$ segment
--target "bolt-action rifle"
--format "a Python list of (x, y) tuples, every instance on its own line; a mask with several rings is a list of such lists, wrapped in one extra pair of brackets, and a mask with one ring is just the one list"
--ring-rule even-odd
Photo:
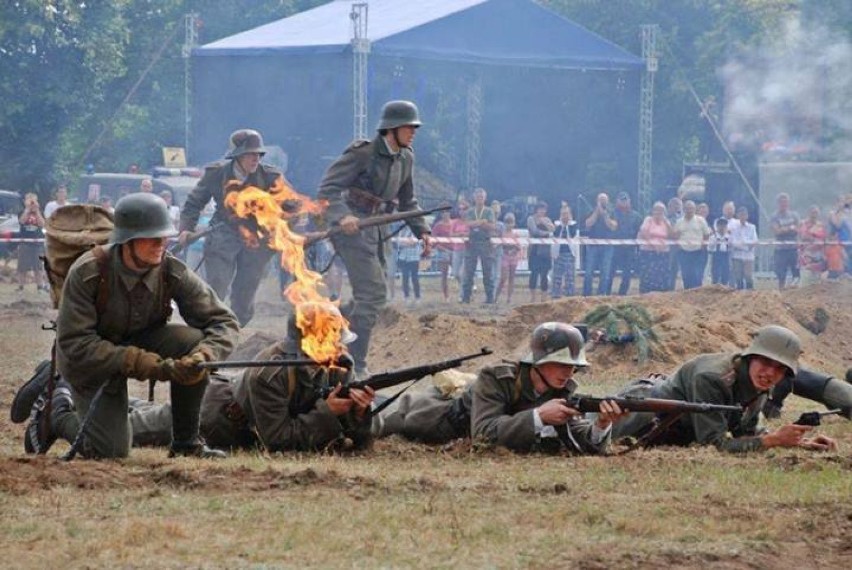
[[(350, 389), (362, 389), (367, 387), (378, 390), (395, 386), (408, 381), (415, 381), (442, 371), (457, 367), (466, 361), (490, 355), (494, 352), (487, 348), (482, 348), (479, 352), (461, 356), (448, 360), (374, 374), (362, 380), (347, 383), (341, 389), (338, 395), (345, 398), (348, 394)], [(324, 398), (336, 388), (332, 386), (323, 388), (319, 394)]]
[[(407, 381), (417, 380), (448, 369), (460, 366), (463, 362), (492, 354), (493, 350), (483, 348), (478, 352), (438, 362), (374, 374), (363, 380), (350, 382), (341, 389), (340, 396), (345, 398), (350, 388), (358, 389), (369, 387), (375, 390), (392, 387)], [(319, 362), (308, 358), (297, 359), (246, 360), (238, 361), (213, 361), (201, 363), (197, 366), (206, 369), (233, 368), (254, 368), (296, 366), (326, 366), (330, 364)], [(351, 362), (345, 362), (341, 361), (333, 365), (342, 368), (347, 368), (351, 367)], [(324, 388), (323, 397), (327, 396), (335, 387)]]
[[(494, 352), (484, 346), (479, 352), (460, 356), (447, 360), (374, 374), (362, 380), (347, 382), (341, 387), (338, 396), (345, 399), (351, 389), (362, 389), (368, 387), (374, 390), (379, 390), (396, 386), (408, 382), (412, 382), (406, 389), (422, 378), (459, 366), (466, 361), (490, 355)], [(250, 368), (296, 366), (310, 365), (315, 366), (328, 366), (310, 359), (274, 359), (257, 361), (213, 361), (200, 364), (201, 368), (211, 369), (224, 368)], [(325, 399), (337, 387), (336, 386), (325, 386), (317, 390), (317, 398)], [(395, 400), (403, 392), (401, 391), (372, 410), (373, 415), (377, 414)], [(347, 368), (351, 365), (351, 361), (344, 363), (334, 363), (337, 367)]]
[(742, 412), (743, 407), (734, 405), (725, 405), (654, 398), (649, 398), (638, 396), (610, 397), (594, 397), (576, 394), (564, 399), (567, 405), (583, 413), (598, 412), (602, 401), (615, 402), (623, 411), (636, 412), (651, 412), (664, 415), (654, 419), (653, 428), (628, 447), (627, 452), (642, 447), (649, 447), (685, 414), (690, 413), (735, 412)]
[(615, 402), (623, 411), (638, 412), (673, 413), (675, 414), (692, 413), (731, 412), (743, 411), (741, 406), (723, 405), (675, 400), (642, 397), (638, 396), (610, 397), (595, 397), (583, 395), (573, 395), (564, 399), (567, 405), (583, 413), (598, 412), (602, 401)]
[[(385, 225), (398, 221), (402, 221), (425, 216), (438, 212), (450, 210), (451, 206), (444, 206), (427, 210), (418, 210), (399, 212), (380, 215), (359, 219), (358, 224), (359, 229), (376, 226)], [(305, 234), (305, 238), (304, 246), (306, 247), (318, 241), (329, 238), (336, 234), (344, 233), (342, 227), (335, 225), (325, 231)]]

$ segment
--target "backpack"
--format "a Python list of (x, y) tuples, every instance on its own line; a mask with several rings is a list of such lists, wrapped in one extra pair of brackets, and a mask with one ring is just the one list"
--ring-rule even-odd
[[(103, 207), (89, 204), (67, 205), (56, 210), (45, 223), (45, 255), (43, 259), (51, 290), (51, 297), (54, 307), (58, 309), (64, 282), (71, 266), (78, 257), (89, 250), (107, 243), (114, 226), (113, 215)], [(103, 274), (105, 268), (101, 255), (96, 255)]]

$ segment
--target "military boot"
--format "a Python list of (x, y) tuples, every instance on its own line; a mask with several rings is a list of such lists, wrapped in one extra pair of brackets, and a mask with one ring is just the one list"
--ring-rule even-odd
[(182, 457), (192, 457), (204, 459), (222, 459), (227, 458), (227, 453), (221, 450), (210, 448), (202, 441), (197, 441), (188, 443), (174, 442), (171, 444), (168, 456), (169, 458)]
[(31, 414), (35, 401), (44, 390), (50, 379), (51, 364), (50, 360), (44, 360), (37, 365), (32, 377), (16, 392), (10, 410), (11, 421), (16, 424), (26, 421)]
[(220, 459), (228, 456), (225, 452), (208, 447), (199, 435), (201, 402), (208, 381), (207, 380), (191, 386), (178, 385), (174, 382), (170, 383), (170, 392), (172, 408), (172, 432), (173, 438), (168, 457), (194, 457), (208, 459)]
[(33, 405), (29, 423), (25, 432), (24, 444), (26, 453), (31, 454), (46, 454), (57, 438), (55, 427), (56, 419), (68, 414), (73, 414), (73, 401), (69, 387), (66, 382), (61, 382), (54, 388), (49, 418), (47, 412), (48, 393), (46, 389), (40, 394)]

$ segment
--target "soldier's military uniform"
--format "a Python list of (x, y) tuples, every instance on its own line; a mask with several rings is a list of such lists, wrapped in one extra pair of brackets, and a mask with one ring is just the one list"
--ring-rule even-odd
[(609, 431), (598, 430), (592, 421), (579, 417), (562, 426), (551, 426), (541, 425), (534, 412), (535, 408), (552, 399), (569, 397), (578, 385), (571, 379), (562, 390), (549, 390), (542, 394), (537, 394), (530, 379), (531, 365), (521, 362), (504, 364), (483, 368), (473, 386), (471, 406), (471, 428), (474, 439), (524, 452), (533, 451), (553, 452), (565, 449), (572, 453), (593, 454), (604, 452), (610, 443)]
[(450, 397), (443, 394), (434, 386), (420, 392), (407, 392), (400, 397), (398, 403), (381, 416), (380, 421), (375, 423), (375, 436), (380, 437), (398, 434), (410, 440), (433, 444), (446, 443), (453, 440), (470, 436), (470, 414), (472, 394), (472, 389), (469, 385), (459, 396)]
[[(215, 162), (206, 166), (204, 175), (189, 195), (181, 212), (179, 228), (181, 232), (195, 230), (201, 212), (211, 199), (215, 200), (216, 208), (210, 223), (216, 228), (205, 237), (204, 250), (205, 276), (207, 281), (221, 299), (225, 299), (230, 289), (230, 305), (242, 325), (248, 324), (254, 313), (254, 299), (265, 269), (274, 252), (263, 239), (256, 247), (248, 246), (239, 231), (240, 226), (247, 229), (255, 236), (257, 232), (257, 224), (253, 218), (239, 218), (225, 206), (225, 197), (232, 192), (239, 192), (250, 186), (268, 191), (275, 186), (284, 183), (283, 174), (272, 166), (260, 164), (256, 171), (243, 177), (234, 169), (239, 150), (231, 150), (230, 159)], [(263, 151), (262, 140), (258, 147), (244, 149), (250, 151)], [(243, 131), (237, 131), (232, 137)]]
[[(392, 151), (383, 137), (379, 135), (372, 140), (358, 140), (352, 143), (325, 173), (318, 192), (318, 198), (328, 202), (324, 220), (331, 226), (349, 214), (361, 218), (391, 212), (395, 209), (402, 212), (419, 210), (413, 183), (414, 153), (410, 148), (401, 147), (396, 153)], [(383, 267), (386, 256), (384, 240), (388, 233), (387, 227), (362, 228), (357, 234), (336, 234), (332, 239), (335, 250), (345, 264), (353, 292), (354, 303), (348, 316), (358, 338), (350, 347), (357, 368), (365, 367), (371, 332), (376, 322), (379, 311), (387, 301), (387, 291)], [(417, 238), (430, 233), (429, 227), (421, 217), (405, 221)], [(398, 125), (419, 124), (419, 119), (416, 123), (402, 122)]]
[[(685, 414), (674, 424), (651, 443), (657, 445), (667, 445), (712, 444), (722, 451), (743, 452), (761, 449), (759, 414), (768, 394), (757, 391), (749, 377), (747, 360), (737, 353), (703, 354), (682, 365), (671, 377), (664, 379), (643, 379), (635, 381), (621, 394), (715, 404), (745, 406), (742, 412), (717, 412), (694, 414)], [(613, 439), (640, 436), (653, 428), (656, 416), (649, 412), (631, 414), (613, 425)]]
[(476, 380), (457, 397), (448, 398), (435, 388), (402, 396), (397, 407), (383, 414), (376, 426), (378, 436), (398, 434), (410, 439), (432, 443), (444, 443), (453, 439), (471, 436), (485, 443), (504, 446), (517, 451), (558, 451), (562, 449), (577, 453), (601, 453), (608, 447), (610, 428), (603, 430), (584, 418), (576, 418), (561, 426), (544, 425), (535, 408), (553, 399), (570, 397), (578, 385), (570, 379), (561, 390), (549, 389), (541, 394), (537, 394), (529, 374), (534, 367), (549, 362), (581, 368), (588, 366), (583, 346), (584, 337), (578, 328), (561, 323), (549, 322), (538, 326), (533, 332), (530, 344), (531, 352), (518, 362), (509, 362), (482, 368)]
[(849, 379), (845, 382), (828, 374), (822, 373), (800, 366), (797, 373), (794, 377), (786, 377), (774, 387), (763, 408), (764, 415), (771, 418), (779, 417), (784, 400), (791, 392), (801, 397), (822, 403), (829, 409), (840, 409), (842, 415), (848, 419), (852, 419), (852, 386)]
[[(167, 255), (160, 264), (141, 274), (127, 268), (121, 258), (121, 248), (129, 246), (118, 239), (118, 245), (104, 247), (105, 260), (98, 261), (95, 250), (85, 253), (72, 265), (65, 282), (57, 320), (57, 367), (64, 380), (70, 384), (76, 413), (64, 413), (54, 422), (56, 435), (72, 441), (98, 387), (109, 380), (86, 433), (83, 454), (90, 457), (124, 457), (128, 455), (131, 441), (131, 428), (128, 419), (127, 377), (134, 377), (133, 360), (144, 351), (166, 359), (202, 352), (211, 360), (227, 357), (233, 347), (233, 339), (239, 329), (236, 318), (219, 300), (210, 287), (180, 261)], [(172, 428), (175, 444), (186, 447), (198, 444), (199, 409), (206, 384), (203, 380), (190, 386), (170, 381), (171, 400), (175, 410)], [(172, 300), (176, 304), (186, 325), (168, 324)], [(163, 201), (158, 197), (146, 194), (134, 194), (121, 199), (128, 202), (139, 201)], [(116, 208), (117, 223), (114, 235), (119, 233), (123, 205), (121, 200)], [(170, 223), (164, 201), (161, 205), (165, 223)], [(103, 291), (109, 291), (108, 297), (102, 301)], [(136, 237), (150, 237), (143, 232)]]
[[(215, 376), (209, 385), (202, 404), (201, 433), (210, 446), (224, 448), (247, 448), (259, 445), (270, 451), (314, 451), (345, 444), (357, 449), (367, 447), (371, 440), (369, 416), (359, 420), (353, 411), (338, 417), (331, 413), (325, 401), (319, 394), (322, 389), (332, 387), (345, 379), (346, 371), (318, 366), (299, 366), (250, 368), (233, 380)], [(151, 405), (139, 401), (132, 407), (130, 415), (134, 428), (134, 445), (167, 445), (169, 441), (169, 424), (170, 410), (168, 405)], [(255, 357), (260, 360), (304, 358), (295, 341), (287, 340), (270, 345)]]

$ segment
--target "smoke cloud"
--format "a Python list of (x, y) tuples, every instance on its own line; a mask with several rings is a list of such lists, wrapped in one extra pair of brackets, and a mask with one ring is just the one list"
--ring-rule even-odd
[(852, 43), (842, 34), (792, 18), (777, 33), (756, 47), (744, 49), (718, 71), (726, 90), (723, 129), (728, 140), (734, 149), (758, 149), (766, 159), (852, 159)]

